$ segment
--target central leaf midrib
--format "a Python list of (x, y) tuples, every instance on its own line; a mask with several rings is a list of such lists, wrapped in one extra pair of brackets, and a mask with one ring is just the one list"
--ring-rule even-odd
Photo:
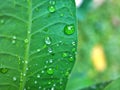
[(20, 78), (20, 85), (19, 90), (23, 90), (25, 86), (26, 82), (26, 76), (27, 72), (26, 68), (28, 67), (29, 55), (30, 46), (31, 36), (31, 32), (30, 34), (32, 27), (32, 0), (28, 0), (29, 7), (28, 10), (29, 15), (28, 22), (27, 36), (26, 40), (29, 42), (25, 43), (25, 51), (24, 62), (23, 67), (22, 74)]

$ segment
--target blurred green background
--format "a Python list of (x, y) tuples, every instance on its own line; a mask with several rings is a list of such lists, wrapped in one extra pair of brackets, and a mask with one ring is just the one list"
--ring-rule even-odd
[(80, 7), (77, 7), (78, 30), (78, 44), (77, 59), (71, 75), (70, 76), (68, 84), (66, 90), (103, 90), (103, 89), (109, 82), (109, 81), (117, 79), (120, 75), (120, 0), (83, 0), (83, 1)]

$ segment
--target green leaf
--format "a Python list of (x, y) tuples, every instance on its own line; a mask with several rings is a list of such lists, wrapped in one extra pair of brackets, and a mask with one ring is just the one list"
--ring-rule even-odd
[(119, 90), (120, 88), (120, 78), (119, 78), (115, 80), (107, 86), (104, 90)]
[(77, 38), (76, 40), (77, 34), (76, 24), (75, 5), (74, 0), (5, 0), (4, 2), (0, 0), (1, 5), (0, 6), (0, 90), (40, 90), (65, 90), (66, 85), (73, 66), (75, 61), (75, 57)]

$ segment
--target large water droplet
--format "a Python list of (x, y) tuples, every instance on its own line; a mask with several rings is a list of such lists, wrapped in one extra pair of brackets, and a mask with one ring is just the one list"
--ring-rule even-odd
[(51, 68), (48, 68), (47, 73), (50, 75), (52, 75), (54, 72), (55, 71)]
[(48, 45), (51, 44), (51, 38), (50, 37), (46, 37), (45, 39), (45, 43)]
[(0, 68), (0, 72), (4, 74), (8, 72), (8, 69), (6, 68)]
[(51, 5), (48, 7), (49, 12), (53, 13), (53, 12), (57, 11), (56, 10), (55, 6)]
[(64, 33), (68, 35), (72, 35), (75, 31), (75, 28), (73, 24), (69, 25), (66, 25), (64, 28)]

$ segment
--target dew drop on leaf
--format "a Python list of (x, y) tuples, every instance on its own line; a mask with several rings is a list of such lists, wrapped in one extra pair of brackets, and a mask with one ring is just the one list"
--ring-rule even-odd
[(15, 77), (13, 77), (13, 81), (16, 81), (18, 79)]
[(11, 37), (15, 40), (16, 38), (16, 36)]
[(37, 84), (37, 81), (34, 81), (35, 84)]
[(17, 42), (14, 40), (12, 40), (12, 44), (15, 44)]
[(51, 59), (50, 58), (49, 63), (53, 63), (53, 60)]
[(64, 28), (64, 33), (67, 35), (71, 35), (75, 32), (75, 28), (73, 24), (69, 25), (66, 25)]
[(47, 73), (47, 74), (52, 75), (54, 72), (55, 71), (51, 68), (48, 68)]
[(3, 24), (4, 24), (5, 21), (2, 19), (1, 21), (0, 19), (0, 23)]
[(29, 42), (28, 39), (25, 39), (24, 42), (27, 43)]
[(71, 61), (74, 61), (74, 58), (72, 56), (67, 60)]
[(51, 44), (51, 38), (50, 37), (46, 37), (45, 39), (45, 43), (48, 45)]
[(55, 5), (57, 3), (53, 0), (50, 0), (49, 3), (51, 5)]
[(53, 12), (57, 11), (56, 10), (55, 6), (51, 5), (48, 7), (49, 12), (53, 13)]
[(4, 74), (8, 72), (8, 69), (6, 68), (0, 68), (0, 72)]
[(62, 55), (63, 59), (64, 58), (68, 56), (68, 54), (64, 52)]
[(40, 78), (40, 74), (37, 74), (37, 78)]
[(54, 52), (52, 50), (52, 48), (48, 48), (48, 52), (50, 53)]

